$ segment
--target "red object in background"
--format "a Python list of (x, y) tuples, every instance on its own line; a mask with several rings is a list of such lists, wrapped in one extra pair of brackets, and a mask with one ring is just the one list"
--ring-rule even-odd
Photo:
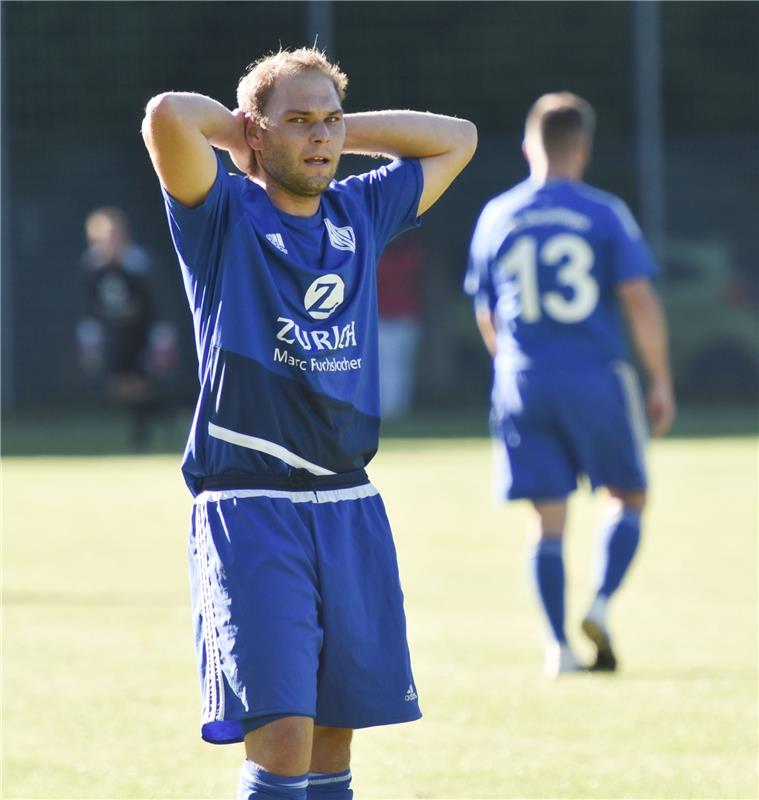
[(417, 318), (422, 312), (422, 299), (421, 280), (424, 267), (425, 252), (419, 244), (400, 240), (393, 243), (386, 249), (378, 265), (377, 271), (378, 291), (378, 308), (380, 317), (387, 318), (408, 317)]

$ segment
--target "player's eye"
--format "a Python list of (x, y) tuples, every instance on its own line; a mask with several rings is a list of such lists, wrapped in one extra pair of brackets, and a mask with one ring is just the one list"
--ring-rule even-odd
[(325, 120), (326, 122), (331, 123), (336, 123), (338, 122), (343, 118), (339, 115), (329, 115)]
[(305, 118), (303, 117), (293, 117), (288, 120), (288, 122), (297, 123), (301, 123), (305, 122)]

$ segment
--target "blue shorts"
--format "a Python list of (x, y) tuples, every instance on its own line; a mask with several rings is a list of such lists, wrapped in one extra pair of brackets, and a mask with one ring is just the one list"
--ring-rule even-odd
[(628, 490), (643, 490), (647, 486), (644, 456), (647, 427), (640, 389), (634, 371), (626, 363), (616, 363), (608, 367), (572, 372), (527, 371), (499, 377), (494, 395), (492, 423), (495, 457), (495, 490), (501, 498), (543, 500), (564, 498), (576, 489), (579, 476), (586, 476), (594, 488), (605, 486)]
[(288, 715), (313, 717), (317, 725), (356, 728), (410, 721), (421, 717), (410, 661), (396, 553), (384, 506), (376, 487), (366, 482), (355, 487), (321, 490), (232, 489), (203, 491), (196, 499), (189, 540), (189, 557), (196, 650), (202, 687), (202, 739), (219, 744), (243, 741), (245, 732), (270, 719)]

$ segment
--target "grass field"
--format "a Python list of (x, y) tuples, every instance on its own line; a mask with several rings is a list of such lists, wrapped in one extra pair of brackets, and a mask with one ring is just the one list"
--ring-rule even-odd
[[(542, 624), (526, 576), (525, 507), (492, 505), (489, 490), (489, 444), (482, 438), (456, 440), (391, 440), (384, 444), (370, 471), (387, 503), (396, 534), (405, 592), (414, 666), (425, 718), (417, 723), (357, 733), (353, 763), (356, 798), (757, 798), (757, 441), (753, 438), (673, 439), (651, 447), (653, 491), (641, 553), (612, 610), (623, 670), (615, 676), (571, 676), (553, 683), (542, 680)], [(185, 532), (191, 504), (178, 475), (178, 456), (136, 457), (10, 457), (3, 465), (3, 798), (230, 798), (242, 755), (239, 747), (215, 748), (198, 741), (199, 693), (194, 669), (185, 566)], [(599, 509), (598, 501), (581, 492), (572, 507), (568, 548), (570, 630), (575, 631), (591, 589), (593, 541)]]

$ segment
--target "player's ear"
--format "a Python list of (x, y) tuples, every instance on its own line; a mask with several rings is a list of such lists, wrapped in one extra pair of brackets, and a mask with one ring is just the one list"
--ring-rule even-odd
[(263, 146), (261, 132), (262, 134), (262, 128), (250, 114), (246, 114), (245, 133), (245, 137), (248, 144), (253, 150), (261, 150)]

